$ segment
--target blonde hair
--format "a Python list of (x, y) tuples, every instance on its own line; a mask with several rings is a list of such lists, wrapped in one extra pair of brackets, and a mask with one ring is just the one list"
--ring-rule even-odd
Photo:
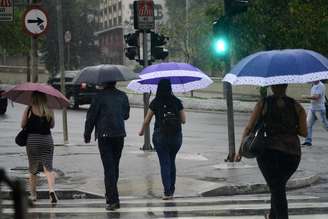
[(41, 114), (41, 115), (46, 117), (48, 121), (52, 121), (50, 120), (53, 118), (53, 114), (49, 109), (47, 105), (47, 98), (45, 94), (37, 91), (34, 91), (32, 94), (32, 104), (38, 107)]

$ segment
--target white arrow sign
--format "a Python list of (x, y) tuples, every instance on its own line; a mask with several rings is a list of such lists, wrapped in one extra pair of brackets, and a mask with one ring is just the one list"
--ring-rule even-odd
[(44, 11), (39, 7), (34, 6), (26, 11), (24, 17), (24, 26), (27, 33), (31, 35), (36, 36), (43, 34), (47, 29), (48, 25), (48, 18), (46, 12)]

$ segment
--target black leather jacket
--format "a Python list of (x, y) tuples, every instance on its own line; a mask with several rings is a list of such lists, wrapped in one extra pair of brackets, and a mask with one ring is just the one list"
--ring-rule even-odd
[(111, 89), (105, 89), (98, 93), (93, 100), (87, 113), (85, 124), (85, 129), (84, 134), (85, 138), (90, 138), (92, 131), (95, 126), (95, 135), (96, 139), (100, 137), (125, 137), (126, 135), (124, 120), (128, 120), (129, 116), (130, 107), (127, 95), (123, 92), (115, 88)]

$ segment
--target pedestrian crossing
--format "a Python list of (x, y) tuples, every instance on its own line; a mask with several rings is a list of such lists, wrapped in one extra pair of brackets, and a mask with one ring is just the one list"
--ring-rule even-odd
[[(208, 198), (204, 197), (177, 197), (172, 200), (166, 201), (159, 199), (151, 198), (121, 197), (121, 208), (111, 212), (105, 210), (104, 199), (78, 199), (62, 200), (55, 206), (51, 206), (47, 200), (40, 200), (36, 202), (34, 207), (28, 209), (28, 214), (33, 218), (39, 215), (47, 215), (51, 218), (121, 218), (173, 218), (188, 219), (192, 218), (201, 219), (205, 218), (214, 219), (251, 219), (264, 218), (264, 213), (268, 211), (270, 205), (268, 195), (247, 195), (243, 196), (235, 196), (213, 197)], [(306, 219), (304, 218), (319, 219), (328, 218), (328, 202), (324, 201), (317, 197), (311, 196), (289, 196), (289, 211), (291, 215), (290, 219)], [(10, 215), (14, 213), (11, 201), (2, 201), (2, 214), (6, 215)]]

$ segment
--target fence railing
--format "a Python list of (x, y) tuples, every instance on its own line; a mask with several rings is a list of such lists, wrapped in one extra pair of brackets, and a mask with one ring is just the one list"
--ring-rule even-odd
[(3, 213), (3, 202), (2, 204), (3, 198), (3, 192), (1, 191), (2, 185), (2, 184), (6, 184), (11, 190), (11, 197), (13, 201), (14, 205), (14, 218), (17, 219), (26, 219), (27, 217), (27, 203), (28, 205), (25, 187), (24, 183), (21, 180), (17, 179), (11, 179), (7, 176), (5, 171), (4, 170), (0, 168), (0, 215), (4, 214)]

